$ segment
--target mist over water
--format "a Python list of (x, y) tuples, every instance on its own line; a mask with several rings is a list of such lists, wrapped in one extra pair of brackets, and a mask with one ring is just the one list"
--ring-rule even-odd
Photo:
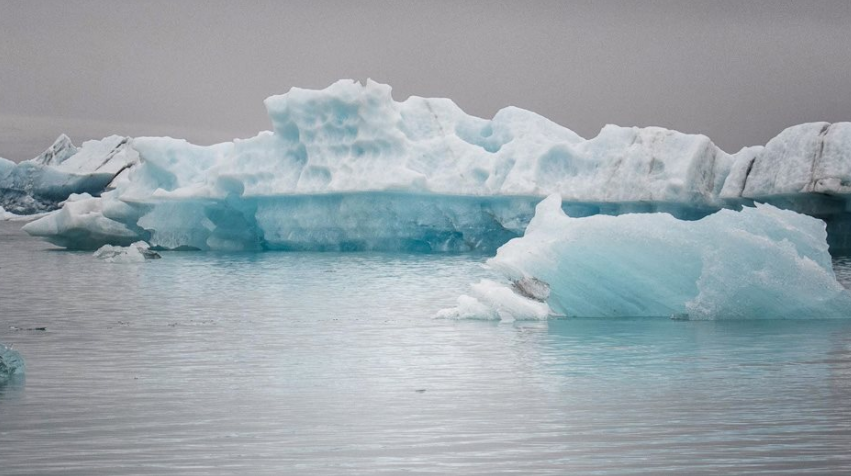
[[(452, 304), (471, 282), (496, 276), (482, 266), (486, 257), (365, 253), (256, 253), (162, 252), (163, 259), (139, 264), (106, 264), (86, 252), (59, 251), (20, 232), (20, 224), (2, 222), (0, 232), (0, 342), (13, 345), (27, 360), (27, 378), (0, 387), (0, 474), (393, 474), (405, 471), (440, 474), (660, 474), (797, 474), (805, 470), (836, 474), (851, 471), (851, 400), (851, 321), (737, 321), (693, 322), (662, 319), (571, 319), (507, 324), (432, 319), (434, 312)], [(851, 259), (834, 260), (839, 280), (851, 285)]]

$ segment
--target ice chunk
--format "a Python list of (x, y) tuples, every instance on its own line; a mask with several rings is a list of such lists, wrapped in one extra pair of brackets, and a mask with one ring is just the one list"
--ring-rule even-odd
[(65, 134), (61, 134), (50, 147), (37, 157), (31, 160), (36, 164), (44, 166), (55, 166), (59, 165), (72, 156), (77, 153), (78, 149), (74, 145), (69, 137)]
[(0, 204), (9, 212), (19, 215), (29, 215), (54, 210), (73, 193), (86, 193), (97, 196), (107, 189), (117, 176), (137, 163), (139, 158), (135, 150), (130, 147), (128, 138), (119, 136), (111, 136), (99, 141), (86, 141), (80, 149), (75, 147), (67, 136), (61, 135), (53, 145), (37, 158), (16, 164), (0, 159)]
[(721, 198), (732, 205), (755, 200), (818, 217), (825, 220), (828, 226), (828, 238), (832, 251), (839, 253), (851, 253), (851, 165), (851, 122), (832, 123), (818, 122), (789, 127), (763, 147), (747, 148), (735, 156), (735, 161), (721, 193)]
[(79, 151), (62, 162), (55, 168), (59, 171), (70, 174), (81, 174), (102, 175), (108, 177), (111, 181), (117, 174), (138, 162), (139, 158), (138, 152), (130, 146), (130, 138), (121, 136), (113, 135), (100, 140), (84, 142)]
[(138, 184), (125, 190), (134, 200), (147, 202), (168, 198), (221, 198), (230, 194), (245, 197), (391, 191), (396, 192), (483, 196), (505, 195), (542, 197), (554, 191), (581, 202), (668, 202), (700, 207), (713, 206), (732, 158), (715, 147), (708, 138), (655, 128), (640, 129), (608, 126), (590, 141), (533, 113), (516, 108), (501, 110), (490, 121), (467, 115), (449, 99), (428, 99), (413, 97), (399, 103), (392, 99), (389, 86), (369, 81), (365, 86), (352, 81), (341, 81), (322, 91), (296, 89), (265, 101), (275, 131), (250, 139), (208, 147), (196, 147), (181, 141), (147, 138), (135, 139), (134, 145), (146, 162), (133, 179)]
[(490, 280), (483, 280), (471, 286), (471, 295), (463, 295), (459, 297), (457, 307), (442, 310), (437, 313), (436, 318), (465, 319), (477, 319), (511, 321), (516, 320), (538, 320), (547, 318), (555, 314), (546, 303), (522, 293), (517, 288)]
[(150, 249), (150, 245), (143, 241), (138, 241), (126, 247), (107, 245), (103, 246), (94, 252), (94, 256), (99, 259), (112, 263), (139, 263), (148, 260), (162, 258), (158, 253)]
[(819, 122), (798, 125), (788, 128), (768, 143), (763, 152), (756, 157), (741, 195), (750, 198), (762, 198), (780, 195), (791, 195), (803, 193), (822, 193), (840, 195), (851, 195), (851, 137), (851, 123), (834, 123)]
[(514, 283), (542, 283), (536, 286), (487, 283), (487, 293), (482, 292), (482, 284), (474, 286), (470, 296), (460, 299), (458, 308), (442, 311), (441, 316), (468, 316), (478, 314), (487, 319), (508, 312), (511, 318), (533, 318), (541, 314), (530, 313), (520, 304), (504, 305), (502, 300), (489, 298), (496, 295), (525, 300), (528, 307), (538, 304), (545, 293), (527, 289), (550, 289), (546, 301), (551, 315), (595, 317), (624, 316), (687, 316), (692, 319), (823, 318), (851, 317), (851, 295), (836, 281), (827, 248), (825, 226), (820, 220), (765, 204), (739, 211), (724, 210), (698, 221), (683, 221), (666, 214), (640, 214), (570, 218), (562, 212), (560, 197), (554, 195), (541, 202), (524, 236), (506, 243), (488, 263)]
[[(114, 191), (103, 195), (103, 203), (84, 212), (122, 208), (128, 213), (106, 217), (158, 247), (177, 249), (263, 249), (491, 251), (523, 230), (537, 201), (556, 191), (596, 213), (665, 208), (701, 217), (722, 205), (716, 198), (733, 160), (706, 137), (653, 128), (606, 127), (590, 141), (536, 114), (512, 107), (500, 111), (490, 120), (469, 116), (450, 100), (413, 97), (401, 102), (393, 101), (390, 87), (370, 81), (364, 85), (344, 79), (321, 91), (297, 89), (264, 101), (274, 129), (249, 139), (203, 147), (168, 138), (135, 138), (130, 143), (142, 163), (113, 181)], [(101, 220), (76, 220), (56, 215), (27, 227), (27, 231), (68, 247), (116, 244), (125, 237), (103, 232)], [(61, 165), (68, 168), (78, 160), (76, 155)]]
[(25, 363), (20, 353), (0, 343), (0, 384), (3, 384), (16, 377), (22, 376), (25, 372)]
[[(251, 138), (204, 147), (169, 138), (106, 138), (99, 147), (89, 143), (55, 167), (57, 174), (96, 170), (113, 174), (97, 191), (83, 189), (95, 197), (108, 187), (99, 209), (122, 211), (107, 218), (157, 247), (182, 249), (260, 250), (264, 249), (490, 251), (527, 225), (528, 209), (550, 193), (559, 193), (573, 215), (666, 211), (680, 218), (696, 219), (726, 207), (735, 208), (768, 197), (772, 203), (829, 219), (831, 233), (848, 236), (832, 243), (851, 243), (851, 233), (834, 223), (851, 223), (847, 191), (851, 180), (851, 123), (807, 124), (788, 129), (764, 147), (747, 148), (732, 156), (719, 149), (705, 136), (656, 128), (605, 126), (595, 138), (587, 139), (536, 114), (511, 106), (486, 119), (468, 115), (449, 99), (412, 97), (400, 102), (393, 100), (389, 85), (342, 80), (323, 90), (291, 89), (288, 93), (267, 98), (265, 104), (273, 129)], [(75, 220), (69, 229), (52, 216), (42, 220), (54, 222), (25, 228), (64, 246), (98, 247), (104, 244), (128, 244), (124, 238), (101, 232), (101, 220)], [(493, 219), (486, 216), (500, 199), (512, 199), (518, 211), (499, 210)], [(110, 157), (102, 166), (98, 158)]]
[(107, 201), (103, 201), (88, 194), (74, 194), (69, 197), (62, 208), (38, 220), (28, 223), (22, 228), (31, 235), (44, 237), (50, 242), (63, 247), (75, 249), (96, 249), (104, 243), (110, 243), (118, 245), (127, 245), (139, 240), (139, 232), (131, 229), (122, 223), (110, 218), (109, 209), (105, 209), (105, 205), (120, 209), (120, 205)]

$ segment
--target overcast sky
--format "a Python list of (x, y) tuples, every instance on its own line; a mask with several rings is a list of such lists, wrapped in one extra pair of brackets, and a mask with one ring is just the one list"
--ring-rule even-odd
[(539, 1), (268, 1), (0, 1), (0, 156), (20, 161), (38, 154), (62, 131), (77, 142), (114, 133), (129, 135), (169, 135), (204, 144), (247, 136), (271, 128), (261, 100), (294, 87), (322, 88), (341, 78), (372, 79), (392, 85), (397, 101), (412, 95), (451, 98), (469, 113), (487, 118), (506, 105), (514, 105), (540, 113), (586, 137), (593, 137), (604, 124), (660, 126), (707, 135), (731, 153), (743, 146), (764, 143), (785, 127), (805, 121), (851, 121), (851, 1)]

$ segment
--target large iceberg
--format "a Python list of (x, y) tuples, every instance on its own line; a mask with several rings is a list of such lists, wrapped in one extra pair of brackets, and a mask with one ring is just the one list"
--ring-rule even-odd
[(13, 219), (54, 210), (73, 193), (86, 193), (98, 195), (113, 185), (121, 174), (138, 162), (138, 154), (129, 146), (130, 138), (113, 135), (102, 140), (85, 142), (81, 148), (75, 147), (69, 138), (63, 134), (46, 151), (36, 158), (16, 164), (0, 157), (0, 206), (4, 211), (0, 218)]
[(244, 140), (204, 147), (169, 138), (137, 138), (130, 142), (142, 160), (115, 189), (86, 200), (69, 201), (62, 210), (25, 227), (28, 232), (65, 247), (95, 249), (104, 244), (126, 245), (142, 239), (157, 248), (189, 249), (258, 250), (262, 249), (345, 250), (490, 251), (523, 231), (538, 201), (556, 191), (571, 200), (572, 213), (586, 214), (665, 210), (684, 217), (700, 217), (721, 207), (718, 197), (725, 177), (735, 158), (716, 148), (706, 136), (684, 134), (659, 128), (627, 128), (608, 126), (590, 141), (540, 116), (518, 108), (503, 108), (491, 121), (469, 116), (448, 99), (410, 98), (400, 103), (392, 100), (390, 87), (370, 81), (365, 86), (353, 81), (341, 81), (322, 91), (295, 89), (284, 95), (269, 97), (265, 103), (275, 130)]
[(540, 203), (524, 237), (509, 241), (487, 263), (505, 276), (506, 282), (484, 281), (473, 286), (469, 295), (460, 297), (457, 307), (441, 311), (439, 317), (499, 319), (539, 319), (551, 316), (608, 317), (668, 316), (695, 319), (795, 318), (830, 318), (851, 317), (851, 295), (834, 277), (823, 221), (769, 205), (748, 206), (739, 211), (725, 210), (696, 221), (680, 221), (667, 214), (635, 214), (570, 218), (562, 211), (560, 198), (555, 194)]
[[(65, 204), (65, 208), (24, 227), (30, 233), (67, 248), (95, 249), (105, 244), (126, 245), (143, 239), (156, 248), (218, 250), (341, 250), (491, 251), (523, 232), (537, 203), (552, 192), (564, 197), (564, 209), (573, 216), (665, 211), (684, 219), (697, 219), (726, 207), (739, 207), (763, 196), (753, 191), (764, 175), (777, 171), (768, 165), (778, 153), (790, 164), (809, 161), (810, 148), (794, 146), (795, 140), (775, 140), (766, 147), (747, 148), (734, 155), (724, 153), (705, 136), (654, 128), (605, 126), (596, 137), (587, 140), (537, 114), (513, 107), (502, 109), (490, 121), (465, 114), (452, 100), (411, 97), (401, 102), (394, 101), (389, 85), (342, 80), (321, 91), (294, 88), (287, 93), (264, 101), (274, 129), (252, 138), (202, 147), (173, 138), (134, 138), (128, 145), (139, 154), (140, 164), (127, 171), (113, 189)], [(849, 165), (848, 144), (838, 139), (848, 127), (843, 123), (829, 127), (822, 157)], [(804, 125), (777, 136), (810, 137), (812, 125)], [(824, 188), (805, 189), (792, 195), (825, 195)], [(804, 207), (784, 194), (785, 207)], [(832, 207), (829, 216), (844, 216), (846, 209)], [(837, 182), (819, 174), (822, 184)], [(838, 169), (834, 167), (823, 172), (833, 177)]]

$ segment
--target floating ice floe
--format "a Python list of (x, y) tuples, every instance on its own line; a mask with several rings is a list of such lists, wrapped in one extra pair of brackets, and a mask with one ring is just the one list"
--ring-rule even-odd
[(23, 359), (18, 352), (0, 343), (0, 385), (18, 376), (22, 376), (25, 371), (25, 364)]
[[(789, 128), (764, 147), (746, 148), (733, 156), (717, 148), (708, 137), (657, 128), (605, 126), (595, 138), (585, 139), (537, 114), (510, 106), (488, 120), (468, 115), (450, 100), (414, 97), (394, 102), (389, 85), (342, 80), (321, 91), (294, 88), (287, 93), (264, 101), (274, 129), (251, 138), (202, 147), (178, 139), (145, 137), (132, 139), (127, 146), (139, 155), (140, 164), (127, 170), (103, 193), (90, 192), (90, 203), (68, 202), (63, 209), (26, 226), (25, 231), (67, 248), (95, 249), (105, 244), (124, 245), (141, 239), (163, 249), (238, 250), (392, 250), (438, 252), (492, 251), (523, 232), (537, 203), (552, 192), (563, 196), (563, 208), (573, 216), (665, 211), (683, 219), (697, 219), (726, 207), (736, 208), (757, 199), (827, 218), (836, 247), (851, 247), (851, 216), (846, 210), (851, 191), (851, 123), (812, 123)], [(74, 161), (76, 153), (58, 166)]]
[(505, 276), (505, 282), (483, 281), (472, 286), (469, 294), (459, 298), (457, 307), (438, 312), (442, 318), (521, 319), (540, 319), (554, 316), (585, 317), (662, 316), (695, 319), (746, 319), (851, 318), (851, 294), (835, 279), (822, 220), (763, 204), (738, 211), (724, 210), (697, 221), (680, 221), (667, 214), (636, 214), (571, 218), (563, 213), (559, 196), (553, 195), (540, 204), (524, 236), (506, 243), (487, 264)]
[(142, 240), (125, 247), (109, 245), (105, 245), (94, 252), (94, 256), (99, 259), (112, 263), (139, 263), (148, 260), (162, 258), (158, 253), (150, 249), (150, 245)]

